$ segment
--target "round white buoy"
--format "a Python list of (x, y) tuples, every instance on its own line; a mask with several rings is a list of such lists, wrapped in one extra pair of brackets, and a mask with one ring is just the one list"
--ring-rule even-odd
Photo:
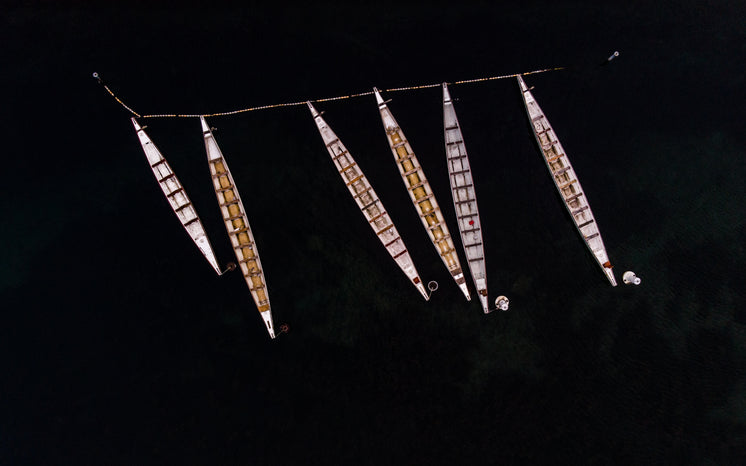
[(495, 303), (496, 308), (501, 310), (503, 311), (507, 311), (509, 307), (509, 299), (504, 296), (500, 296), (496, 298)]
[(640, 285), (641, 281), (641, 279), (635, 275), (635, 273), (631, 271), (626, 271), (623, 275), (623, 280), (625, 284), (630, 285), (628, 284)]

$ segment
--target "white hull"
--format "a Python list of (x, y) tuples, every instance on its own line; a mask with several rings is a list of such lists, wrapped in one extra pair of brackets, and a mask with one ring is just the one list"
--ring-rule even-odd
[(609, 259), (597, 225), (583, 190), (571, 164), (556, 135), (549, 122), (522, 78), (518, 76), (517, 78), (529, 119), (537, 142), (541, 149), (547, 167), (568, 211), (574, 222), (578, 231), (609, 281), (613, 287), (617, 285)]
[(151, 168), (162, 190), (172, 209), (187, 232), (199, 249), (219, 276), (221, 272), (215, 255), (200, 219), (185, 190), (168, 163), (159, 150), (135, 119), (131, 118), (141, 144)]
[(471, 299), (462, 269), (450, 234), (432, 190), (408, 141), (381, 96), (378, 90), (374, 88), (379, 110), (388, 141), (404, 183), (426, 231), (446, 267), (465, 296), (467, 300)]
[(275, 338), (274, 326), (266, 283), (263, 270), (253, 236), (244, 207), (233, 179), (226, 162), (204, 117), (200, 117), (211, 174), (218, 201), (228, 234), (232, 244), (236, 258), (255, 303), (265, 323), (268, 332), (271, 338)]
[(409, 279), (427, 301), (429, 297), (405, 245), (392, 221), (380, 200), (362, 171), (340, 140), (316, 110), (310, 102), (307, 103), (326, 147), (338, 172), (358, 206), (376, 235), (394, 260)]
[(453, 201), (465, 254), (474, 284), (484, 312), (489, 313), (488, 295), (486, 277), (486, 269), (481, 224), (472, 174), (461, 130), (447, 85), (443, 83), (443, 113), (445, 146)]

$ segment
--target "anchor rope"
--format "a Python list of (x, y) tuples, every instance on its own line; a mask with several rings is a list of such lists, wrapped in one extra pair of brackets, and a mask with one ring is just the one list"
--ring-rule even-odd
[(108, 93), (120, 104), (127, 110), (131, 113), (137, 117), (141, 117), (138, 113), (128, 106), (114, 94), (114, 93), (106, 84), (102, 83), (101, 83)]
[[(363, 92), (340, 96), (306, 100), (297, 102), (291, 102), (258, 106), (229, 111), (207, 114), (169, 114), (165, 113), (140, 115), (127, 105), (104, 83), (101, 80), (97, 72), (93, 75), (112, 97), (122, 106), (132, 114), (139, 118), (189, 118), (210, 117), (229, 116), (249, 112), (269, 109), (304, 105), (308, 102), (314, 102), (318, 103), (339, 100), (349, 99), (359, 97), (373, 95), (373, 91)], [(447, 85), (455, 85), (475, 83), (510, 78), (548, 72), (565, 70), (567, 67), (554, 67), (520, 73), (456, 81), (450, 83), (446, 82)], [(392, 88), (383, 90), (380, 92), (396, 92), (431, 88), (441, 86), (441, 83)]]

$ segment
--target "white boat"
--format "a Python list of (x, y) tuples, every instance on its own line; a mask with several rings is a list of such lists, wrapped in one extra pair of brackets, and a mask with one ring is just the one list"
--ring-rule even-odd
[(442, 260), (467, 300), (471, 299), (462, 269), (450, 234), (433, 192), (416, 157), (414, 152), (401, 129), (377, 89), (373, 88), (388, 141), (406, 188), (426, 230)]
[(447, 84), (443, 82), (443, 113), (445, 146), (452, 196), (463, 247), (471, 275), (484, 313), (491, 312), (489, 308), (486, 275), (486, 268), (481, 225), (473, 179), (468, 157), (462, 134)]
[(422, 282), (406, 247), (391, 219), (380, 200), (362, 171), (341, 141), (310, 102), (306, 102), (311, 112), (329, 154), (347, 188), (376, 235), (394, 260), (409, 279), (426, 300), (429, 300), (429, 296)]
[(131, 118), (141, 144), (151, 168), (162, 190), (172, 209), (187, 232), (199, 249), (218, 275), (222, 274), (215, 255), (202, 223), (194, 207), (182, 185), (168, 163), (154, 143), (138, 123), (135, 118)]
[(239, 265), (251, 294), (264, 321), (271, 338), (275, 338), (273, 319), (264, 273), (246, 212), (227, 164), (210, 128), (203, 117), (200, 117), (210, 169), (215, 190), (227, 231), (229, 236)]
[(517, 76), (518, 81), (530, 122), (537, 142), (542, 151), (546, 165), (570, 215), (575, 223), (578, 231), (613, 287), (617, 285), (609, 259), (597, 225), (584, 192), (573, 168), (555, 133), (545, 115), (534, 98), (521, 76)]

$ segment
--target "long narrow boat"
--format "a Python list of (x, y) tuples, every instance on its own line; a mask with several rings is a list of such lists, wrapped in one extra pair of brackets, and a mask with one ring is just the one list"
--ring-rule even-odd
[(239, 265), (251, 294), (264, 321), (271, 338), (275, 338), (273, 319), (264, 273), (245, 209), (227, 164), (210, 128), (203, 117), (200, 117), (210, 169), (215, 190), (227, 231), (229, 236)]
[(442, 260), (467, 300), (471, 299), (462, 269), (450, 234), (433, 192), (415, 155), (403, 132), (382, 98), (378, 89), (374, 88), (375, 94), (384, 128), (388, 138), (389, 144), (406, 188), (426, 230)]
[(409, 279), (426, 300), (429, 300), (429, 296), (422, 282), (406, 247), (391, 219), (380, 200), (362, 171), (341, 141), (310, 102), (306, 102), (312, 114), (322, 138), (331, 158), (350, 193), (376, 235), (394, 260)]
[(484, 313), (489, 313), (488, 295), (486, 277), (486, 268), (481, 225), (473, 179), (469, 161), (461, 130), (447, 85), (443, 83), (442, 87), (443, 95), (443, 114), (445, 146), (452, 196), (461, 238), (468, 264)]
[(134, 126), (145, 154), (152, 170), (162, 190), (172, 209), (187, 232), (199, 249), (218, 275), (222, 274), (215, 255), (202, 223), (194, 207), (182, 185), (160, 151), (136, 120), (132, 118), (131, 120)]
[(537, 142), (541, 149), (547, 167), (568, 211), (574, 222), (579, 233), (605, 274), (612, 286), (617, 285), (609, 259), (597, 225), (583, 190), (573, 168), (552, 127), (521, 76), (517, 76), (518, 82), (530, 122)]

